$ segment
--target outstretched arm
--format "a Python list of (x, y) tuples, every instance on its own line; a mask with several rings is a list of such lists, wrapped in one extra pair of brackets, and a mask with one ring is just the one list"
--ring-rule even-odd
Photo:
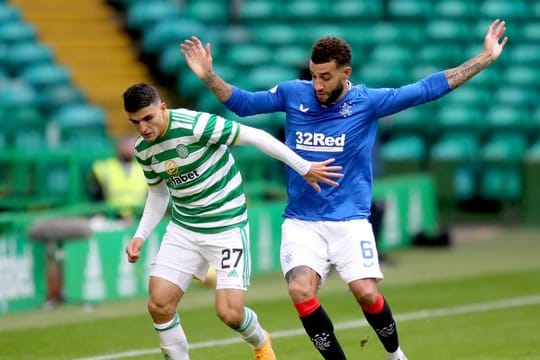
[(507, 37), (502, 38), (505, 31), (505, 22), (498, 19), (497, 18), (489, 27), (484, 39), (484, 47), (481, 53), (457, 67), (445, 71), (445, 75), (451, 89), (456, 88), (477, 74), (497, 59), (501, 53), (508, 39)]
[(313, 187), (317, 192), (321, 191), (319, 182), (332, 186), (338, 186), (338, 182), (331, 180), (343, 177), (342, 173), (337, 173), (343, 168), (340, 166), (330, 166), (336, 159), (328, 159), (322, 162), (310, 162), (305, 160), (278, 140), (268, 133), (262, 130), (251, 127), (245, 125), (241, 125), (240, 132), (235, 145), (251, 145), (256, 147), (265, 153), (287, 164), (299, 174), (304, 177), (305, 181)]
[(181, 50), (180, 51), (186, 62), (195, 75), (204, 82), (204, 83), (214, 94), (221, 102), (227, 101), (230, 97), (232, 93), (232, 87), (213, 71), (213, 63), (210, 44), (208, 42), (205, 47), (197, 37), (193, 36), (191, 39), (187, 39), (181, 45)]

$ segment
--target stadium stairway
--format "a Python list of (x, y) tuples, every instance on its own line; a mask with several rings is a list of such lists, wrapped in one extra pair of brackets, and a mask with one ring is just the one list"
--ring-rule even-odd
[(126, 88), (134, 83), (142, 81), (152, 83), (151, 75), (144, 64), (138, 60), (136, 52), (129, 37), (122, 29), (115, 16), (115, 11), (103, 0), (79, 0), (75, 1), (55, 0), (12, 0), (11, 3), (20, 9), (25, 20), (36, 27), (40, 40), (55, 50), (56, 61), (70, 69), (74, 84), (83, 90), (90, 102), (103, 108), (106, 112), (108, 132), (113, 137), (133, 130), (126, 119), (123, 111), (121, 95)]

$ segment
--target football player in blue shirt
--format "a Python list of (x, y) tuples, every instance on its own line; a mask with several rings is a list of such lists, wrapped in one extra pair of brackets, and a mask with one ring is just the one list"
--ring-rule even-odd
[(286, 144), (301, 156), (312, 161), (322, 161), (331, 156), (342, 166), (344, 176), (337, 187), (325, 186), (318, 194), (291, 169), (286, 170), (288, 199), (284, 214), (280, 255), (282, 269), (288, 284), (288, 291), (307, 334), (324, 359), (346, 359), (345, 355), (334, 333), (333, 324), (317, 299), (317, 293), (333, 265), (349, 287), (369, 323), (376, 332), (386, 351), (388, 360), (402, 360), (407, 359), (399, 345), (396, 325), (388, 303), (378, 289), (377, 282), (383, 278), (379, 265), (373, 233), (369, 221), (372, 184), (372, 168), (371, 153), (379, 119), (417, 105), (436, 100), (459, 86), (484, 69), (499, 57), (507, 40), (504, 21), (495, 20), (489, 27), (484, 39), (483, 50), (460, 66), (433, 74), (417, 82), (400, 87), (375, 89), (353, 84), (349, 80), (351, 73), (351, 49), (347, 43), (335, 37), (320, 38), (313, 46), (309, 65), (312, 81), (296, 80), (282, 82), (268, 91), (249, 92), (228, 84), (213, 71), (210, 44), (203, 45), (196, 36), (181, 43), (181, 53), (191, 69), (228, 109), (241, 116), (274, 112), (286, 112)]

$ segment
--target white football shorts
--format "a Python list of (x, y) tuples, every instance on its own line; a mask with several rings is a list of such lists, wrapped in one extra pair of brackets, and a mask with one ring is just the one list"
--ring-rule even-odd
[(368, 220), (363, 219), (344, 221), (308, 221), (286, 218), (282, 225), (282, 240), (280, 254), (281, 265), (283, 274), (286, 275), (288, 271), (297, 266), (307, 266), (311, 268), (321, 276), (321, 285), (323, 284), (333, 265), (342, 279), (347, 283), (358, 279), (373, 278), (379, 280), (383, 278), (378, 259), (378, 254), (373, 233), (372, 227)]
[(193, 277), (204, 280), (210, 265), (216, 270), (216, 289), (237, 289), (246, 290), (249, 285), (251, 266), (251, 260), (249, 248), (249, 226), (238, 227), (219, 233), (206, 234), (190, 231), (171, 222), (167, 227), (159, 249), (151, 264), (150, 275), (163, 278), (176, 284), (185, 292), (188, 288)]

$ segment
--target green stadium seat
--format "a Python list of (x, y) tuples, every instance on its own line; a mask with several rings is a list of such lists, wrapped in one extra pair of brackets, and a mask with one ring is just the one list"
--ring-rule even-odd
[(536, 93), (530, 89), (513, 85), (504, 85), (496, 89), (493, 95), (493, 100), (495, 104), (498, 104), (504, 107), (516, 107), (524, 109), (530, 108), (534, 107), (537, 103), (538, 98)]
[(158, 56), (159, 68), (162, 73), (168, 75), (176, 75), (181, 72), (182, 67), (187, 66), (183, 57), (181, 56), (179, 43), (173, 43), (175, 44), (166, 45), (160, 52)]
[(433, 114), (428, 106), (421, 106), (423, 105), (410, 108), (379, 120), (379, 127), (381, 134), (389, 136), (395, 136), (406, 133), (409, 134), (417, 134), (426, 137), (431, 134), (433, 123)]
[[(203, 82), (186, 66), (177, 74), (176, 83), (176, 92), (180, 97), (190, 98), (194, 99), (202, 93), (210, 90), (207, 90)], [(219, 75), (223, 76), (222, 74)]]
[(68, 148), (77, 149), (98, 150), (107, 149), (111, 146), (111, 142), (107, 135), (106, 130), (105, 114), (102, 108), (93, 105), (85, 104), (77, 104), (61, 108), (51, 116), (51, 120), (58, 128), (61, 145)]
[(277, 65), (282, 66), (289, 67), (293, 67), (297, 68), (300, 73), (301, 69), (308, 67), (309, 60), (310, 54), (310, 50), (303, 46), (295, 45), (286, 45), (284, 46), (280, 46), (274, 49), (272, 56), (273, 57), (272, 62)]
[(365, 0), (342, 0), (340, 1), (329, 3), (329, 10), (326, 15), (332, 21), (347, 21), (351, 20), (356, 21), (363, 18), (366, 19), (381, 18), (383, 15), (383, 2), (379, 1)]
[(504, 202), (518, 200), (521, 194), (521, 164), (526, 152), (527, 146), (527, 142), (525, 137), (518, 134), (506, 133), (508, 134), (496, 134), (488, 140), (481, 150), (482, 172), (480, 184), (480, 195), (485, 198), (504, 201)]
[(521, 176), (519, 169), (515, 167), (513, 168), (502, 168), (498, 166), (495, 167), (487, 166), (483, 168), (481, 176), (479, 193), (483, 198), (491, 200), (497, 200), (505, 202), (510, 201), (515, 201), (519, 199), (522, 193)]
[(378, 22), (370, 24), (366, 24), (359, 28), (357, 27), (356, 37), (359, 37), (358, 34), (362, 34), (361, 39), (368, 44), (375, 45), (382, 43), (400, 43), (404, 45), (412, 45), (422, 43), (425, 41), (425, 30), (417, 25), (407, 21), (394, 21), (390, 22)]
[(229, 22), (230, 15), (230, 6), (227, 1), (217, 0), (198, 0), (196, 1), (188, 1), (185, 5), (184, 12), (187, 17), (194, 18), (209, 24), (225, 24)]
[(415, 56), (412, 48), (405, 47), (400, 44), (388, 43), (383, 43), (374, 47), (370, 53), (369, 60), (370, 61), (374, 62), (390, 67), (396, 66), (407, 67), (412, 63)]
[(21, 21), (21, 13), (19, 9), (7, 3), (0, 3), (0, 24), (3, 24), (11, 22), (17, 22)]
[(444, 18), (454, 18), (459, 20), (466, 18), (476, 18), (478, 13), (478, 7), (477, 3), (467, 0), (439, 0), (433, 3), (432, 13), (435, 17)]
[(39, 131), (41, 130), (33, 128), (29, 128), (24, 131), (20, 131), (14, 134), (13, 141), (13, 148), (22, 151), (30, 152), (34, 152), (38, 153), (47, 147), (47, 143), (44, 131)]
[(523, 43), (519, 44), (513, 45), (510, 49), (508, 56), (509, 62), (513, 64), (530, 65), (536, 64), (540, 56), (540, 44), (536, 43)]
[(442, 202), (448, 204), (453, 204), (457, 201), (464, 201), (473, 198), (477, 191), (475, 184), (478, 173), (479, 141), (477, 137), (469, 133), (463, 132), (464, 133), (446, 134), (437, 142), (432, 147), (430, 151), (430, 170), (434, 177), (437, 187), (438, 199)]
[(11, 73), (16, 75), (21, 73), (29, 67), (44, 64), (53, 64), (55, 60), (53, 50), (45, 44), (38, 42), (23, 42), (10, 46), (6, 61)]
[(530, 125), (530, 114), (527, 110), (518, 107), (502, 104), (493, 106), (488, 110), (485, 116), (485, 123), (488, 128), (488, 131), (492, 133), (503, 133), (512, 132), (525, 134)]
[(456, 104), (452, 103), (448, 104), (445, 103), (440, 106), (437, 114), (435, 117), (435, 125), (437, 133), (442, 134), (454, 132), (469, 132), (477, 136), (484, 131), (485, 128), (482, 109), (478, 107), (474, 107), (466, 104)]
[(427, 152), (427, 146), (423, 138), (418, 135), (404, 135), (402, 136), (397, 136), (383, 143), (381, 147), (381, 157), (384, 163), (385, 175), (389, 175), (409, 173), (413, 173), (423, 171)]
[(526, 22), (515, 30), (519, 33), (520, 39), (524, 43), (537, 43), (540, 38), (540, 23), (534, 21)]
[(57, 109), (76, 104), (83, 104), (87, 102), (87, 99), (82, 90), (71, 84), (62, 84), (50, 87), (45, 91), (38, 92), (37, 97), (38, 106), (45, 114), (50, 115), (56, 111)]
[(250, 68), (252, 67), (270, 63), (272, 58), (272, 51), (269, 47), (262, 44), (252, 43), (239, 43), (230, 45), (226, 52), (226, 61), (241, 68)]
[(526, 0), (514, 0), (510, 1), (506, 0), (484, 0), (479, 7), (479, 15), (489, 19), (504, 19), (511, 20), (533, 18), (532, 9)]
[(428, 41), (446, 41), (455, 43), (456, 42), (467, 42), (470, 38), (471, 34), (471, 30), (467, 22), (457, 21), (456, 19), (448, 20), (436, 19), (438, 20), (430, 20), (426, 25), (425, 34)]
[(304, 32), (293, 24), (286, 23), (274, 24), (263, 23), (261, 24), (255, 24), (248, 27), (253, 41), (267, 45), (272, 46), (297, 45), (303, 40)]
[(501, 133), (495, 134), (486, 141), (481, 150), (481, 160), (484, 162), (495, 162), (499, 163), (501, 162), (517, 164), (522, 160), (527, 148), (527, 142), (526, 137), (520, 134), (508, 132), (509, 133)]
[(444, 160), (457, 161), (465, 163), (478, 161), (480, 146), (478, 137), (473, 134), (465, 132), (457, 133), (458, 132), (451, 134), (444, 134), (438, 142), (434, 144), (430, 151), (430, 158), (433, 160)]
[(443, 69), (447, 66), (451, 66), (453, 67), (463, 61), (463, 46), (457, 43), (451, 43), (434, 41), (436, 42), (429, 42), (425, 44), (417, 50), (417, 56), (420, 60), (423, 63), (435, 66), (439, 69)]
[(29, 107), (19, 107), (9, 109), (9, 122), (2, 126), (4, 130), (8, 133), (12, 140), (11, 144), (14, 149), (26, 152), (34, 152), (41, 151), (47, 147), (46, 127), (47, 123), (46, 117), (35, 107), (27, 106)]
[(482, 109), (488, 106), (493, 100), (493, 90), (490, 88), (469, 83), (461, 86), (457, 90), (453, 91), (445, 96), (442, 102), (450, 107), (455, 106), (467, 106)]
[(30, 85), (21, 79), (12, 79), (4, 81), (0, 89), (0, 106), (7, 109), (29, 107), (33, 107), (37, 105), (37, 95), (35, 89)]
[(410, 75), (407, 67), (396, 66), (390, 67), (388, 65), (375, 62), (366, 62), (361, 66), (358, 77), (360, 82), (365, 84), (369, 87), (378, 88), (376, 87), (384, 88), (389, 87), (391, 88), (403, 86), (411, 81)]
[[(172, 44), (179, 44), (188, 38), (194, 35), (202, 36), (202, 34), (209, 38), (211, 33), (208, 28), (205, 29), (201, 23), (195, 19), (181, 18), (170, 18), (157, 22), (151, 27), (145, 30), (142, 34), (141, 41), (143, 54), (159, 54), (161, 50)], [(207, 40), (213, 42), (212, 39)]]
[(299, 30), (303, 36), (303, 45), (307, 47), (310, 51), (313, 44), (318, 40), (325, 37), (332, 36), (340, 38), (345, 39), (346, 33), (343, 27), (337, 24), (327, 23), (317, 24), (316, 26), (310, 27), (309, 31), (306, 31), (305, 25), (300, 23), (298, 26)]
[(126, 10), (126, 24), (128, 29), (140, 32), (144, 31), (145, 28), (154, 24), (159, 21), (171, 18), (178, 18), (182, 14), (180, 5), (172, 1), (142, 1), (134, 4)]
[(300, 0), (288, 0), (282, 4), (282, 10), (285, 16), (288, 21), (300, 21), (318, 19), (325, 18), (330, 10), (324, 0), (314, 0), (310, 1)]
[(71, 84), (71, 72), (65, 67), (56, 63), (43, 63), (27, 67), (19, 76), (39, 91), (47, 89), (55, 86)]
[(8, 45), (26, 42), (33, 42), (37, 40), (37, 32), (34, 26), (28, 23), (20, 21), (14, 21), (0, 24), (0, 43), (8, 44)]
[(249, 1), (242, 1), (237, 14), (238, 20), (242, 23), (250, 23), (254, 22), (257, 23), (263, 21), (275, 22), (283, 16), (283, 8), (280, 3), (276, 2), (272, 0), (251, 0)]
[(432, 13), (432, 1), (426, 0), (388, 0), (388, 11), (389, 15), (393, 18), (422, 18), (429, 17)]
[(536, 88), (536, 87), (540, 81), (540, 71), (537, 69), (529, 66), (521, 65), (512, 65), (505, 69), (500, 80), (504, 83), (519, 86), (524, 86), (532, 88)]
[(259, 66), (252, 69), (246, 76), (251, 85), (250, 90), (267, 90), (275, 86), (280, 82), (290, 80), (298, 79), (299, 75), (298, 69), (290, 67), (277, 66), (273, 65), (266, 66)]

